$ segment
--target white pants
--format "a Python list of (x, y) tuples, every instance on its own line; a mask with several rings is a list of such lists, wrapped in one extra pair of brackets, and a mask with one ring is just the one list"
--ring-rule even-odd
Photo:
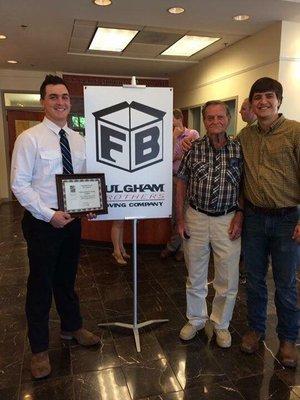
[(212, 217), (197, 211), (190, 207), (187, 208), (185, 221), (190, 234), (190, 239), (185, 240), (183, 245), (186, 264), (188, 271), (188, 277), (186, 286), (187, 306), (187, 317), (192, 325), (200, 325), (208, 319), (207, 311), (206, 298), (208, 289), (207, 284), (207, 277), (210, 253), (210, 245), (213, 252), (215, 274), (214, 275), (213, 286), (215, 290), (215, 295), (212, 306), (212, 312), (210, 317), (217, 329), (224, 329), (228, 328), (232, 315), (238, 290), (239, 270), (239, 262), (241, 246), (241, 238), (234, 241), (229, 240), (228, 232), (229, 226), (235, 212), (222, 216)]

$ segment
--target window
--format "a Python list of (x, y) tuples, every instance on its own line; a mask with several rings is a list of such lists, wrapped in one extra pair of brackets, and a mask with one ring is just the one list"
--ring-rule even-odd
[(84, 136), (85, 136), (85, 117), (81, 115), (77, 114), (71, 114), (70, 121), (70, 126), (73, 130), (77, 131)]

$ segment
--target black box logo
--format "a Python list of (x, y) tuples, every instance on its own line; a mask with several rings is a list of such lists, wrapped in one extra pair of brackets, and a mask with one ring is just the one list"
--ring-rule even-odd
[(107, 108), (94, 112), (96, 127), (96, 158), (98, 162), (106, 164), (131, 172), (133, 172), (159, 162), (163, 161), (163, 119), (165, 112), (134, 101), (129, 103), (125, 101)]

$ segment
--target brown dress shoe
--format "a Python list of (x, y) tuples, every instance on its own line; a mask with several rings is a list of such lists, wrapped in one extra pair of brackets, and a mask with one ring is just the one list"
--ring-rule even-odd
[(39, 379), (47, 377), (51, 372), (51, 368), (49, 358), (48, 351), (43, 351), (45, 352), (41, 352), (33, 354), (32, 353), (31, 363), (30, 367), (32, 376), (36, 379)]
[(251, 354), (259, 350), (259, 342), (263, 340), (263, 334), (260, 333), (252, 330), (250, 330), (243, 336), (241, 346), (241, 350), (246, 353)]
[(75, 339), (80, 345), (85, 346), (93, 346), (99, 344), (101, 341), (100, 337), (97, 336), (91, 332), (83, 328), (81, 328), (76, 331), (70, 332), (61, 331), (61, 338), (63, 339), (70, 340)]
[(178, 250), (175, 256), (175, 260), (179, 262), (185, 261), (184, 260), (184, 255), (183, 251), (179, 250), (179, 252)]
[(297, 364), (297, 351), (295, 343), (287, 341), (281, 341), (280, 344), (279, 350), (279, 354), (278, 358), (283, 366), (291, 368), (295, 368)]
[(171, 256), (174, 255), (174, 254), (175, 253), (167, 248), (166, 248), (162, 250), (160, 254), (160, 258), (162, 259), (166, 259)]

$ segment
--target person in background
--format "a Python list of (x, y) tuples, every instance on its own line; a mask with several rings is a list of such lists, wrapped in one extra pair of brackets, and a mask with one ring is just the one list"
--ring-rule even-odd
[(255, 353), (259, 348), (259, 342), (265, 338), (267, 311), (267, 290), (266, 277), (268, 269), (268, 255), (272, 257), (273, 277), (276, 289), (275, 294), (275, 302), (278, 320), (277, 327), (277, 334), (280, 342), (278, 358), (285, 367), (295, 367), (297, 363), (297, 355), (296, 342), (298, 335), (298, 317), (296, 276), (297, 262), (297, 253), (300, 241), (300, 223), (299, 214), (300, 194), (300, 122), (286, 119), (279, 111), (283, 96), (283, 89), (281, 83), (269, 77), (259, 78), (252, 86), (249, 95), (250, 106), (257, 117), (257, 124), (245, 127), (238, 136), (244, 155), (244, 194), (245, 198), (244, 227), (244, 259), (247, 276), (247, 303), (249, 331), (242, 337), (241, 350), (247, 353)]
[[(239, 195), (242, 172), (242, 153), (240, 143), (229, 138), (226, 133), (230, 120), (230, 113), (226, 103), (217, 100), (207, 102), (203, 107), (202, 113), (207, 135), (193, 142), (191, 149), (183, 158), (177, 173), (177, 216), (178, 230), (184, 242), (184, 254), (188, 272), (188, 277), (186, 287), (188, 321), (180, 331), (180, 338), (184, 340), (190, 340), (196, 335), (197, 331), (204, 328), (209, 338), (215, 332), (217, 345), (226, 349), (231, 346), (231, 335), (228, 329), (231, 320), (238, 288), (239, 264), (241, 245), (240, 237), (242, 228), (243, 213), (239, 206)], [(207, 312), (206, 298), (208, 290), (207, 279), (208, 268), (211, 249), (214, 257), (214, 276), (213, 285), (215, 292), (210, 318)], [(189, 206), (185, 212), (185, 199), (187, 195), (189, 202)]]
[(28, 277), (26, 301), (26, 313), (28, 325), (28, 336), (32, 352), (31, 365), (31, 372), (34, 378), (43, 378), (51, 374), (51, 369), (48, 352), (49, 342), (49, 314), (53, 294), (57, 310), (61, 320), (61, 338), (66, 339), (74, 339), (83, 346), (90, 346), (100, 343), (100, 338), (83, 328), (79, 305), (79, 300), (74, 288), (79, 258), (81, 233), (81, 222), (79, 218), (72, 218), (68, 213), (58, 210), (55, 174), (69, 174), (85, 172), (85, 140), (79, 133), (72, 130), (67, 126), (67, 119), (70, 112), (70, 98), (68, 88), (60, 76), (47, 75), (40, 89), (41, 103), (44, 109), (45, 115), (43, 122), (23, 132), (16, 140), (12, 156), (11, 175), (11, 184), (12, 190), (18, 200), (25, 209), (22, 225), (23, 232), (27, 245), (30, 272)]
[(247, 126), (249, 126), (253, 124), (257, 121), (257, 117), (256, 116), (252, 110), (251, 105), (248, 98), (245, 98), (242, 104), (239, 112), (241, 116), (243, 121), (247, 123)]
[(120, 265), (127, 265), (127, 260), (131, 258), (130, 257), (129, 253), (128, 255), (124, 247), (123, 240), (124, 224), (124, 220), (116, 220), (112, 222), (111, 233), (111, 238), (113, 245), (113, 251), (112, 255), (116, 262)]
[(176, 175), (183, 155), (182, 145), (182, 141), (187, 138), (188, 138), (192, 141), (196, 140), (199, 136), (199, 134), (196, 130), (188, 129), (183, 125), (183, 115), (181, 109), (174, 109), (173, 112), (173, 194), (172, 201), (173, 199), (172, 210), (172, 233), (170, 238), (166, 246), (162, 251), (160, 255), (161, 259), (165, 259), (174, 254), (177, 261), (183, 261), (182, 240), (177, 230), (176, 217), (176, 195), (177, 179)]

